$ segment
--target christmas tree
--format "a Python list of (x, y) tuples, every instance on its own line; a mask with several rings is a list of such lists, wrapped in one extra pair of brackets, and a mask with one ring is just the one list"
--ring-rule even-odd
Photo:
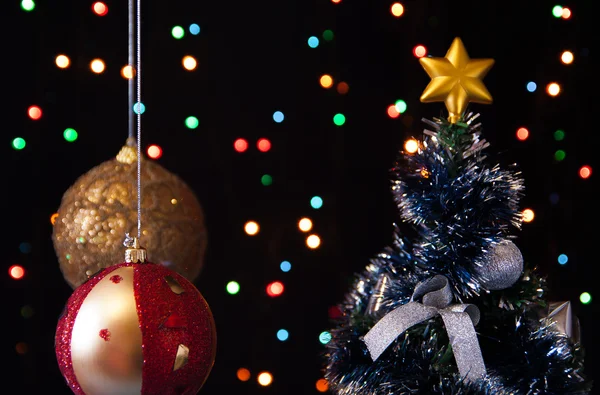
[(553, 303), (545, 299), (548, 291), (545, 279), (525, 261), (514, 240), (523, 220), (518, 203), (524, 192), (524, 182), (515, 166), (503, 169), (486, 157), (486, 143), (477, 114), (466, 112), (468, 103), (491, 103), (492, 98), (482, 80), (495, 62), (491, 59), (470, 59), (460, 39), (456, 37), (444, 58), (420, 58), (421, 64), (431, 79), (421, 98), (422, 102), (444, 101), (448, 112), (448, 119), (423, 120), (428, 125), (414, 151), (401, 153), (392, 170), (392, 192), (403, 223), (413, 236), (407, 237), (400, 226), (396, 226), (393, 245), (376, 255), (356, 278), (340, 306), (342, 313), (331, 330), (332, 339), (327, 345), (325, 374), (333, 393), (345, 394), (588, 394), (593, 383), (583, 375), (583, 349), (580, 343), (578, 321), (572, 314), (570, 302)]

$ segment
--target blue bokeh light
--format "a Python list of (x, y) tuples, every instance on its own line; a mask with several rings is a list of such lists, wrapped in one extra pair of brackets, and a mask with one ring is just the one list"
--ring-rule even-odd
[(528, 82), (526, 87), (529, 92), (535, 92), (537, 88), (537, 84), (535, 82), (531, 81), (529, 82)]
[(196, 35), (200, 33), (200, 27), (199, 25), (194, 23), (189, 26), (189, 30), (192, 35)]
[(273, 115), (273, 120), (278, 123), (281, 123), (284, 119), (284, 114), (280, 111), (275, 111)]
[(288, 261), (282, 261), (280, 265), (280, 267), (281, 271), (285, 272), (289, 272), (291, 269), (291, 263)]
[(319, 39), (317, 37), (313, 36), (311, 36), (310, 38), (309, 36), (308, 43), (309, 47), (314, 48), (318, 47), (319, 43)]
[(286, 341), (289, 337), (289, 335), (288, 331), (284, 329), (280, 329), (277, 333), (277, 336), (278, 340), (282, 341)]
[(565, 265), (568, 261), (568, 256), (564, 254), (560, 254), (558, 257), (558, 263), (561, 265)]

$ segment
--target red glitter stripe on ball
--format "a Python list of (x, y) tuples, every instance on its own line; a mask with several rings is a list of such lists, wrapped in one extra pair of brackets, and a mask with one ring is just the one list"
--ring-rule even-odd
[(114, 266), (105, 269), (82, 284), (75, 290), (68, 300), (66, 305), (59, 319), (55, 336), (55, 350), (59, 368), (68, 385), (76, 395), (85, 395), (78, 382), (73, 369), (71, 357), (71, 337), (73, 326), (81, 305), (95, 285), (108, 274), (118, 267)]
[[(142, 332), (144, 364), (142, 375), (142, 395), (173, 395), (196, 394), (204, 384), (213, 366), (216, 348), (216, 334), (212, 314), (206, 301), (194, 285), (182, 276), (162, 265), (150, 264), (139, 264), (134, 267), (134, 290)], [(177, 351), (181, 343), (189, 349), (188, 363), (173, 372)], [(179, 293), (173, 292), (165, 278), (169, 276), (174, 278), (185, 292)], [(178, 326), (163, 325), (173, 314), (178, 318)]]

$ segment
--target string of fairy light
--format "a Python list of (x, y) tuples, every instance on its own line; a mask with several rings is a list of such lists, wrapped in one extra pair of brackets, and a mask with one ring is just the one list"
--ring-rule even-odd
[[(132, 66), (110, 64), (104, 59), (93, 57), (87, 60), (90, 73), (99, 76), (117, 71), (123, 79), (134, 79)], [(316, 230), (318, 226), (309, 215), (296, 219), (298, 231), (302, 234), (305, 247), (313, 251), (321, 247), (322, 239)], [(565, 87), (558, 81), (523, 81), (524, 94), (536, 94), (542, 92), (552, 98), (559, 98)], [(232, 141), (233, 151), (241, 155), (254, 149), (266, 155), (272, 152), (273, 144), (268, 138), (262, 137), (253, 142), (241, 136)], [(322, 70), (315, 84), (326, 90), (334, 90), (340, 95), (346, 95), (351, 89), (349, 82), (337, 77), (331, 70)], [(240, 381), (245, 382), (255, 379), (260, 386), (269, 387), (274, 379), (273, 372), (247, 367), (239, 367), (235, 374)], [(335, 33), (330, 29), (325, 29), (306, 38), (306, 44), (316, 57), (319, 50), (327, 50), (327, 44), (335, 41)], [(174, 25), (169, 33), (172, 39), (179, 40), (200, 35), (202, 29), (198, 23), (186, 25)], [(409, 108), (405, 100), (399, 98), (381, 110), (381, 115), (393, 119), (402, 119)], [(410, 6), (394, 1), (386, 10), (387, 15), (400, 21), (411, 16)], [(285, 280), (276, 279), (265, 285), (264, 292), (271, 298), (281, 297), (286, 291)], [(562, 49), (556, 53), (556, 61), (567, 67), (573, 67), (577, 62), (576, 56), (571, 49)], [(242, 230), (247, 237), (258, 237), (261, 233), (260, 219), (247, 218)], [(57, 68), (67, 72), (74, 69), (72, 57), (65, 53), (58, 53), (52, 61)], [(182, 54), (179, 61), (184, 72), (195, 72), (200, 68), (196, 57), (190, 54)], [(33, 123), (44, 119), (44, 104), (32, 103), (24, 112)], [(265, 109), (264, 117), (277, 124), (286, 124), (286, 116), (280, 108)], [(572, 10), (557, 4), (549, 10), (550, 16), (560, 20), (569, 20), (573, 15)], [(246, 286), (233, 278), (225, 282), (224, 293), (234, 296), (241, 294)], [(68, 143), (76, 143), (80, 133), (69, 125), (56, 132)], [(322, 196), (306, 196), (306, 210), (319, 210), (325, 205)], [(89, 11), (99, 17), (105, 17), (109, 12), (108, 6), (102, 2), (91, 2)], [(16, 264), (9, 267), (8, 273), (13, 280), (20, 280), (27, 275), (24, 265)], [(182, 127), (192, 130), (201, 128), (200, 121), (196, 115), (190, 114), (181, 121)], [(342, 113), (331, 113), (329, 120), (334, 127), (342, 127), (352, 120)], [(156, 160), (164, 156), (163, 148), (152, 142), (145, 150), (149, 158)], [(429, 56), (427, 47), (422, 43), (416, 43), (409, 49), (415, 58)], [(518, 141), (526, 141), (534, 132), (525, 125), (520, 127), (514, 132)], [(27, 152), (27, 143), (24, 136), (16, 136), (11, 142), (12, 149)], [(583, 180), (589, 179), (593, 171), (589, 164), (581, 163), (577, 175)], [(282, 260), (277, 264), (282, 277), (292, 271), (293, 263), (288, 260)], [(288, 341), (293, 334), (286, 328), (280, 328), (273, 335), (281, 342)], [(256, 178), (266, 188), (276, 182), (271, 174), (265, 173)], [(36, 8), (35, 0), (22, 0), (21, 7), (24, 12), (33, 12)], [(522, 213), (524, 222), (529, 223), (535, 220), (535, 211), (531, 208), (525, 208)], [(328, 383), (323, 377), (315, 381), (315, 389), (319, 392), (328, 392)], [(314, 336), (322, 344), (327, 344), (331, 339), (331, 335), (326, 329)], [(418, 141), (410, 139), (405, 142), (404, 149), (410, 153), (418, 149)], [(569, 130), (558, 129), (553, 132), (554, 141), (561, 143)], [(564, 149), (558, 149), (552, 154), (557, 162), (562, 162), (566, 156)], [(582, 292), (579, 299), (583, 305), (591, 303), (592, 297), (589, 292)], [(33, 307), (28, 305), (21, 309), (22, 316), (27, 319), (33, 315)], [(556, 257), (560, 266), (569, 264), (569, 257), (563, 252)], [(24, 242), (19, 245), (20, 252), (24, 254), (31, 253), (31, 243)], [(142, 102), (131, 111), (142, 114), (147, 110)], [(340, 314), (336, 306), (329, 308), (328, 315), (332, 318)], [(19, 342), (16, 347), (18, 353), (26, 353), (26, 344)], [(329, 0), (334, 7), (343, 6), (343, 0)], [(52, 224), (57, 220), (58, 214), (54, 212), (49, 219)]]

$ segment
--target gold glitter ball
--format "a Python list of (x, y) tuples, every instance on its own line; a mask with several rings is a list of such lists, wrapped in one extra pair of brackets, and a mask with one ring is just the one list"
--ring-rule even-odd
[[(134, 141), (129, 140), (115, 159), (104, 162), (83, 175), (64, 193), (53, 228), (52, 240), (64, 278), (72, 288), (76, 288), (101, 269), (123, 262), (125, 250), (123, 244), (126, 233), (137, 235), (137, 158)], [(142, 157), (141, 170), (141, 243), (148, 252), (148, 259), (176, 271), (190, 281), (194, 281), (202, 269), (207, 243), (207, 235), (202, 207), (192, 190), (178, 177), (158, 164)]]

